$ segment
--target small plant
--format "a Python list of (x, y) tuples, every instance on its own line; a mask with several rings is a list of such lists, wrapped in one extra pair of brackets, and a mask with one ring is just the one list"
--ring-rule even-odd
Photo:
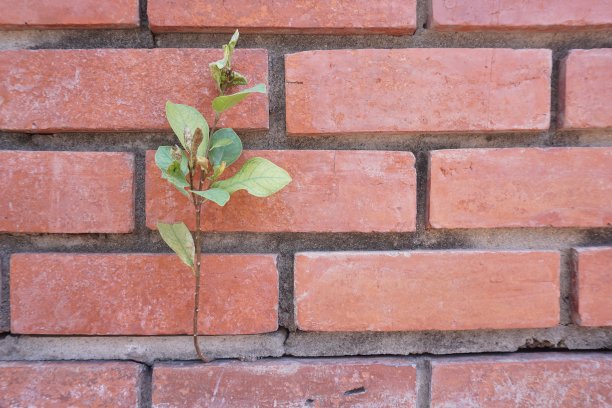
[(266, 93), (265, 85), (261, 84), (232, 94), (226, 94), (235, 85), (248, 85), (247, 77), (232, 69), (232, 57), (239, 35), (237, 30), (227, 45), (223, 45), (224, 59), (208, 64), (219, 94), (212, 102), (212, 107), (215, 113), (213, 125), (211, 129), (201, 113), (193, 107), (166, 102), (166, 117), (181, 145), (158, 147), (155, 156), (155, 162), (160, 169), (162, 177), (179, 190), (193, 206), (195, 221), (195, 231), (191, 232), (183, 222), (173, 224), (157, 223), (162, 238), (184, 263), (192, 269), (195, 279), (193, 321), (193, 339), (196, 352), (199, 358), (205, 362), (210, 361), (203, 355), (198, 342), (198, 326), (200, 295), (201, 261), (201, 228), (202, 206), (206, 200), (211, 201), (220, 206), (225, 206), (234, 192), (244, 190), (257, 197), (267, 197), (284, 188), (292, 179), (287, 172), (270, 161), (259, 157), (248, 159), (233, 176), (221, 180), (225, 170), (238, 159), (242, 152), (242, 142), (232, 128), (216, 128), (222, 114), (253, 93)]

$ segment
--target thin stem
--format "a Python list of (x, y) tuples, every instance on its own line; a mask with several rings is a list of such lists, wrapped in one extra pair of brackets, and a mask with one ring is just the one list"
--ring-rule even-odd
[(200, 227), (201, 205), (196, 205), (196, 218), (195, 243), (195, 279), (194, 302), (193, 325), (193, 340), (195, 349), (198, 356), (205, 363), (210, 362), (209, 358), (205, 357), (200, 348), (198, 341), (198, 326), (199, 320), (200, 298), (201, 265), (201, 231)]

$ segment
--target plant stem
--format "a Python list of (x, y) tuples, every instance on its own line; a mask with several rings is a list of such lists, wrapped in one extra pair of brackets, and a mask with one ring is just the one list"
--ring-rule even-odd
[(198, 356), (205, 363), (210, 362), (209, 358), (205, 357), (200, 348), (198, 341), (198, 330), (200, 302), (201, 261), (201, 230), (200, 226), (201, 208), (201, 203), (196, 205), (196, 226), (194, 244), (195, 242), (195, 279), (194, 302), (193, 325), (193, 340), (195, 349)]

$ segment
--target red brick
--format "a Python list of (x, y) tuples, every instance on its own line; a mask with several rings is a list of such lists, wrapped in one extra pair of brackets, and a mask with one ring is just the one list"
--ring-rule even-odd
[(436, 408), (449, 407), (553, 407), (558, 408), (599, 407), (603, 408), (612, 405), (612, 393), (610, 387), (612, 383), (612, 356), (603, 354), (554, 354), (517, 355), (504, 358), (463, 358), (434, 361), (432, 365), (431, 406)]
[(535, 328), (556, 326), (559, 321), (559, 253), (553, 252), (417, 251), (407, 252), (362, 252), (300, 253), (295, 256), (295, 311), (298, 328), (308, 331), (394, 331)]
[(132, 154), (126, 153), (27, 151), (0, 151), (0, 172), (4, 175), (0, 180), (0, 190), (4, 196), (0, 203), (0, 232), (61, 233), (127, 233), (132, 231), (134, 227), (134, 159)]
[(0, 29), (12, 29), (67, 28), (126, 28), (139, 27), (139, 5), (138, 0), (81, 0), (77, 1), (71, 0), (0, 0)]
[[(612, 93), (612, 48), (608, 49), (580, 50), (574, 50), (561, 62), (560, 87), (560, 127), (564, 129), (612, 129), (612, 105), (609, 100)], [(608, 6), (612, 13), (612, 3)]]
[(4, 407), (101, 407), (137, 407), (140, 403), (140, 378), (143, 373), (143, 369), (141, 365), (129, 362), (0, 362), (0, 387), (2, 394), (0, 405)]
[(551, 227), (604, 227), (612, 225), (612, 148), (508, 148), (504, 149), (471, 149), (434, 151), (430, 153), (429, 186), (429, 224), (434, 228)]
[(355, 359), (302, 360), (288, 359), (262, 361), (253, 363), (233, 362), (217, 362), (205, 365), (158, 364), (153, 369), (153, 407), (199, 407), (226, 406), (238, 408), (263, 407), (390, 407), (416, 407), (416, 370), (414, 364), (404, 359), (381, 358), (371, 359)]
[(542, 130), (549, 128), (551, 57), (551, 50), (473, 49), (385, 49), (310, 51), (285, 56), (287, 129), (289, 135), (351, 134), (357, 133), (376, 134), (411, 132), (481, 132)]
[(574, 321), (581, 326), (612, 326), (612, 247), (595, 248), (583, 248), (575, 249), (574, 253), (575, 267), (573, 284), (574, 296)]
[[(182, 264), (174, 254), (16, 254), (11, 257), (10, 287), (11, 293), (11, 333), (68, 335), (73, 334), (98, 335), (174, 335), (191, 333), (194, 279), (190, 269)], [(277, 327), (278, 279), (275, 255), (203, 255), (200, 324), (202, 334), (250, 334), (275, 331)]]
[[(0, 103), (3, 113), (0, 117), (0, 130), (31, 132), (110, 131), (170, 131), (165, 116), (165, 104), (167, 100), (197, 107), (211, 122), (213, 117), (210, 102), (217, 92), (207, 64), (222, 57), (222, 50), (198, 49), (101, 49), (97, 50), (32, 50), (0, 51)], [(268, 100), (266, 95), (259, 94), (250, 97), (225, 115), (221, 125), (242, 129), (260, 130), (268, 128)], [(243, 50), (236, 51), (234, 67), (249, 77), (251, 84), (267, 83), (267, 50)]]
[(429, 26), (435, 30), (448, 31), (514, 31), (518, 30), (541, 31), (608, 29), (612, 28), (612, 8), (608, 0), (556, 0), (552, 3), (529, 0), (432, 0), (431, 12)]
[[(241, 160), (232, 166), (235, 172), (246, 158), (257, 156), (268, 158), (288, 171), (293, 180), (285, 189), (271, 197), (264, 199), (250, 196), (244, 190), (234, 193), (229, 203), (223, 208), (211, 203), (204, 210), (203, 228), (210, 231), (287, 232), (388, 232), (415, 231), (416, 213), (416, 177), (412, 152), (366, 151), (278, 151), (246, 151)], [(146, 192), (147, 227), (155, 228), (158, 221), (170, 222), (183, 219), (190, 228), (194, 227), (191, 203), (166, 181), (161, 178), (160, 173), (154, 162), (154, 152), (150, 150), (147, 154)]]
[(265, 0), (253, 2), (247, 2), (235, 0), (211, 0), (203, 2), (198, 0), (184, 0), (178, 8), (174, 0), (149, 0), (148, 5), (148, 16), (151, 29), (155, 32), (180, 31), (219, 32), (230, 32), (238, 28), (244, 33), (359, 34), (371, 33), (382, 34), (412, 34), (416, 27), (416, 0), (393, 0), (382, 2), (374, 2), (367, 0), (338, 0), (331, 2), (324, 0)]

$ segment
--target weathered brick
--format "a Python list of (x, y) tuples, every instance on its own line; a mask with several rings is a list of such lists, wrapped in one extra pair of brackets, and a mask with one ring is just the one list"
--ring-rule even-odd
[[(141, 335), (174, 335), (191, 333), (192, 327), (193, 293), (194, 279), (190, 269), (182, 264), (174, 254), (53, 254), (14, 254), (11, 258), (10, 286), (11, 298), (11, 332), (32, 334)], [(275, 255), (207, 255), (202, 258), (202, 293), (200, 307), (200, 330), (202, 334), (250, 334), (275, 331), (277, 327), (278, 279)]]
[[(31, 132), (90, 131), (170, 131), (165, 116), (165, 104), (167, 100), (197, 107), (211, 122), (213, 117), (210, 102), (217, 92), (207, 64), (222, 57), (222, 50), (199, 49), (100, 49), (96, 50), (30, 50), (0, 51), (0, 101), (3, 113), (0, 117), (0, 130)], [(268, 129), (268, 100), (266, 95), (257, 94), (246, 99), (243, 103), (224, 114), (220, 125), (243, 129)], [(250, 78), (250, 84), (267, 83), (267, 50), (236, 50), (233, 66)]]
[(364, 252), (298, 253), (295, 258), (294, 286), (296, 323), (299, 328), (308, 331), (391, 331), (535, 328), (556, 326), (559, 321), (559, 254), (555, 252), (416, 251), (412, 252)]
[(498, 358), (491, 357), (447, 359), (434, 361), (432, 365), (431, 406), (436, 408), (455, 407), (544, 407), (567, 408), (583, 407), (602, 408), (612, 406), (612, 393), (610, 387), (612, 383), (612, 356), (603, 354), (535, 354)]
[[(257, 156), (268, 158), (288, 171), (293, 180), (287, 187), (271, 197), (263, 199), (251, 196), (244, 191), (234, 193), (229, 203), (222, 208), (212, 203), (206, 204), (202, 225), (204, 229), (216, 231), (283, 232), (387, 232), (414, 231), (416, 219), (416, 177), (412, 152), (368, 151), (278, 151), (246, 151), (241, 160), (232, 166), (235, 172), (246, 158)], [(150, 150), (147, 155), (146, 190), (147, 226), (154, 229), (158, 221), (169, 222), (183, 220), (190, 228), (194, 227), (192, 207), (188, 200), (166, 181), (161, 178), (160, 173), (154, 162), (154, 152)]]
[(430, 153), (429, 184), (429, 225), (434, 228), (551, 227), (604, 227), (612, 225), (612, 148), (507, 148), (503, 149), (470, 149), (434, 151)]
[(0, 407), (90, 407), (94, 408), (111, 407), (137, 407), (140, 403), (140, 378), (143, 372), (142, 365), (130, 362), (0, 362), (0, 388), (2, 392), (0, 399)]
[(134, 227), (134, 159), (131, 153), (91, 152), (26, 151), (0, 151), (0, 172), (4, 175), (0, 180), (0, 190), (4, 196), (0, 203), (0, 232), (61, 233), (130, 233)]
[(253, 363), (233, 362), (217, 362), (205, 365), (157, 364), (153, 371), (153, 407), (158, 408), (166, 407), (229, 406), (237, 408), (264, 407), (309, 407), (416, 407), (416, 370), (414, 364), (404, 359), (381, 358), (371, 359), (354, 359), (310, 360), (287, 359), (262, 361)]
[(359, 133), (374, 134), (409, 132), (469, 132), (534, 131), (549, 128), (551, 57), (551, 51), (540, 49), (523, 50), (501, 49), (413, 49), (382, 49), (309, 51), (285, 56), (287, 129), (289, 135), (351, 134)]
[(151, 29), (155, 32), (180, 31), (219, 32), (228, 32), (239, 28), (242, 33), (300, 33), (323, 34), (362, 34), (366, 33), (387, 34), (412, 34), (416, 27), (416, 0), (393, 0), (382, 2), (374, 2), (367, 0), (337, 0), (332, 2), (325, 0), (264, 0), (253, 2), (247, 2), (235, 0), (211, 0), (203, 2), (198, 0), (184, 0), (178, 8), (173, 0), (148, 0), (148, 16)]
[(139, 27), (139, 0), (81, 0), (77, 1), (71, 0), (0, 0), (0, 29), (11, 29), (68, 28), (126, 28)]
[[(612, 48), (606, 49), (580, 50), (572, 50), (561, 64), (559, 100), (560, 112), (559, 117), (560, 127), (564, 129), (612, 129), (612, 105), (609, 100), (612, 93)], [(612, 13), (612, 3), (608, 6)]]
[(509, 0), (432, 0), (429, 26), (435, 30), (448, 31), (512, 31), (519, 30), (542, 31), (612, 29), (612, 8), (608, 0), (557, 0), (553, 3), (541, 1)]
[(575, 248), (574, 255), (575, 267), (573, 285), (574, 321), (581, 326), (612, 326), (612, 247)]

